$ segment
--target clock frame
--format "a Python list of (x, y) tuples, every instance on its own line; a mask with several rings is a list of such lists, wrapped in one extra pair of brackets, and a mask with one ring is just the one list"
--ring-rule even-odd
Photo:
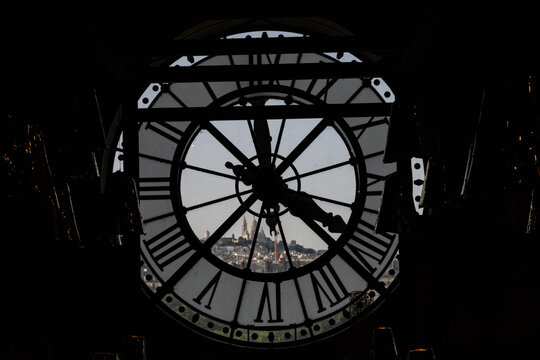
[[(398, 235), (390, 233), (375, 233), (375, 227), (385, 178), (395, 173), (395, 164), (383, 162), (392, 92), (382, 79), (371, 74), (355, 76), (345, 74), (329, 77), (325, 70), (333, 65), (362, 63), (352, 55), (308, 53), (228, 54), (180, 59), (174, 63), (185, 73), (196, 68), (194, 77), (175, 76), (174, 67), (167, 69), (171, 80), (151, 83), (138, 101), (138, 172), (136, 180), (145, 232), (140, 239), (142, 288), (166, 314), (200, 334), (225, 343), (256, 348), (297, 346), (327, 338), (343, 330), (378, 307), (398, 284)], [(224, 237), (247, 214), (256, 220), (256, 234), (265, 226), (284, 247), (282, 259), (289, 267), (271, 272), (251, 270), (257, 238), (252, 239), (244, 266), (233, 266), (213, 251)], [(302, 266), (292, 261), (286, 218), (309, 229), (323, 247), (317, 257)], [(340, 186), (326, 186), (324, 197), (312, 192), (304, 179), (345, 170), (334, 178), (346, 177), (341, 187), (348, 189), (348, 196), (343, 200)], [(223, 220), (218, 220), (207, 238), (203, 240), (197, 224), (206, 209), (226, 202), (235, 204), (221, 209)], [(289, 136), (290, 152), (283, 152), (284, 134), (289, 124), (300, 124), (299, 136)], [(231, 137), (240, 123), (251, 147), (251, 153)], [(323, 215), (338, 207), (343, 225), (333, 229)], [(317, 156), (303, 156), (313, 148), (325, 152), (331, 161), (320, 166)], [(305, 71), (281, 73), (276, 68), (308, 69), (311, 65), (321, 65), (322, 72)], [(332, 141), (331, 146), (313, 146), (323, 134)], [(220, 186), (205, 185), (205, 177), (220, 178)], [(204, 150), (209, 138), (222, 150)], [(229, 194), (213, 195), (218, 187), (227, 188)], [(255, 75), (258, 67), (263, 75)]]

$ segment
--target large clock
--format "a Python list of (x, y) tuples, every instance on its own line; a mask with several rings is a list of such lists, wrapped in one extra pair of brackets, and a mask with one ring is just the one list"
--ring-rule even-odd
[[(395, 165), (382, 162), (390, 114), (379, 111), (394, 101), (394, 95), (382, 78), (370, 76), (298, 76), (296, 72), (273, 75), (271, 80), (249, 77), (253, 69), (293, 64), (299, 70), (304, 65), (359, 63), (360, 59), (348, 54), (289, 51), (285, 53), (239, 53), (180, 58), (170, 65), (180, 70), (201, 69), (200, 77), (173, 77), (151, 83), (139, 99), (138, 148), (138, 168), (137, 181), (144, 232), (140, 239), (141, 277), (144, 289), (160, 309), (183, 325), (217, 341), (249, 347), (288, 347), (324, 339), (346, 329), (355, 321), (371, 313), (393, 291), (398, 279), (398, 238), (396, 234), (375, 232), (375, 228), (385, 179), (395, 172)], [(359, 105), (360, 112), (343, 114), (328, 110), (333, 105)], [(251, 32), (249, 37), (295, 35), (281, 32)], [(240, 75), (243, 65), (248, 73), (236, 79), (226, 77), (228, 69)], [(211, 73), (218, 65), (222, 71)]]

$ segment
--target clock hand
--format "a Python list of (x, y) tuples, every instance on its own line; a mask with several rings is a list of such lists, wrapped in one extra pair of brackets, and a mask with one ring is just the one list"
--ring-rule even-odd
[[(270, 169), (274, 167), (272, 162), (271, 147), (271, 137), (267, 119), (262, 118), (254, 120), (254, 129), (253, 134), (259, 162), (261, 169)], [(270, 204), (266, 203), (264, 210), (267, 216), (266, 219), (266, 223), (269, 227), (270, 231), (270, 235), (276, 235), (278, 232), (277, 227), (278, 223), (276, 219), (277, 215), (279, 212), (279, 204), (273, 202)], [(267, 100), (266, 98), (256, 98), (250, 102), (255, 106), (264, 106)], [(275, 216), (271, 216), (272, 213)]]
[(318, 221), (332, 233), (340, 233), (344, 231), (346, 224), (340, 215), (334, 215), (330, 212), (324, 211), (306, 192), (296, 192), (287, 188), (280, 193), (279, 201), (290, 209), (291, 214), (297, 217), (307, 216), (312, 219)]
[(254, 129), (259, 152), (258, 154), (259, 162), (263, 168), (272, 168), (271, 157), (271, 138), (269, 130), (268, 123), (266, 119), (257, 119), (254, 123)]

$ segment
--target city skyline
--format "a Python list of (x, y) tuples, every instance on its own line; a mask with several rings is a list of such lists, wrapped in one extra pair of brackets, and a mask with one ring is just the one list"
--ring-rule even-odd
[[(240, 235), (236, 236), (233, 232), (230, 236), (223, 236), (212, 248), (212, 253), (226, 263), (235, 267), (242, 269), (249, 267), (251, 271), (267, 273), (287, 271), (291, 266), (296, 267), (301, 267), (311, 262), (320, 256), (325, 250), (315, 250), (311, 248), (305, 248), (294, 240), (287, 242), (287, 251), (282, 240), (278, 241), (276, 236), (268, 237), (265, 233), (263, 227), (259, 228), (259, 232), (255, 235), (256, 227), (256, 221), (254, 215), (249, 223), (249, 227), (245, 215), (241, 222)], [(206, 229), (204, 236), (200, 240), (204, 243), (211, 233)]]

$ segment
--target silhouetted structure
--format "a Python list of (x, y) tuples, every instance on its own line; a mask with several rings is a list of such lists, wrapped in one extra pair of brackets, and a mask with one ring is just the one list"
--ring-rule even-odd
[[(468, 4), (410, 1), (335, 2), (294, 6), (282, 1), (244, 6), (231, 3), (173, 2), (81, 2), (65, 5), (47, 2), (8, 1), (1, 6), (5, 35), (3, 52), (4, 90), (0, 129), (2, 201), (0, 261), (4, 282), (0, 357), (56, 360), (106, 358), (120, 354), (127, 335), (143, 336), (146, 360), (157, 360), (190, 356), (197, 359), (229, 358), (234, 359), (369, 359), (372, 331), (382, 323), (391, 327), (400, 358), (411, 358), (410, 349), (433, 349), (438, 359), (521, 359), (536, 349), (540, 332), (540, 272), (537, 262), (540, 241), (537, 227), (539, 170), (538, 156), (540, 115), (538, 93), (540, 20), (532, 5), (485, 5), (475, 12)], [(295, 51), (299, 43), (312, 51), (328, 48), (359, 53), (372, 61), (396, 94), (386, 156), (397, 163), (397, 172), (385, 192), (384, 206), (391, 206), (386, 219), (380, 218), (380, 225), (400, 233), (400, 288), (376, 313), (328, 340), (305, 347), (265, 352), (234, 347), (206, 340), (179, 326), (158, 311), (139, 290), (140, 273), (137, 236), (142, 232), (133, 182), (111, 171), (120, 128), (127, 132), (121, 157), (137, 146), (136, 128), (121, 121), (133, 114), (145, 79), (160, 79), (158, 65), (177, 50), (191, 57), (202, 49), (217, 53), (222, 52), (217, 38), (225, 33), (262, 29), (271, 25), (286, 31), (301, 30), (313, 35), (304, 42), (291, 42), (279, 52)], [(422, 198), (423, 216), (411, 212), (413, 198), (400, 191), (410, 189), (410, 158), (423, 158), (428, 169)], [(196, 76), (228, 77), (250, 74), (214, 72), (210, 66)], [(137, 173), (138, 164), (125, 155), (124, 166), (130, 173)], [(328, 77), (337, 76), (351, 69), (338, 66)], [(167, 190), (167, 185), (151, 183), (150, 189)], [(260, 43), (275, 53), (275, 42)], [(247, 49), (230, 47), (230, 53)], [(242, 230), (253, 237), (246, 224)]]

